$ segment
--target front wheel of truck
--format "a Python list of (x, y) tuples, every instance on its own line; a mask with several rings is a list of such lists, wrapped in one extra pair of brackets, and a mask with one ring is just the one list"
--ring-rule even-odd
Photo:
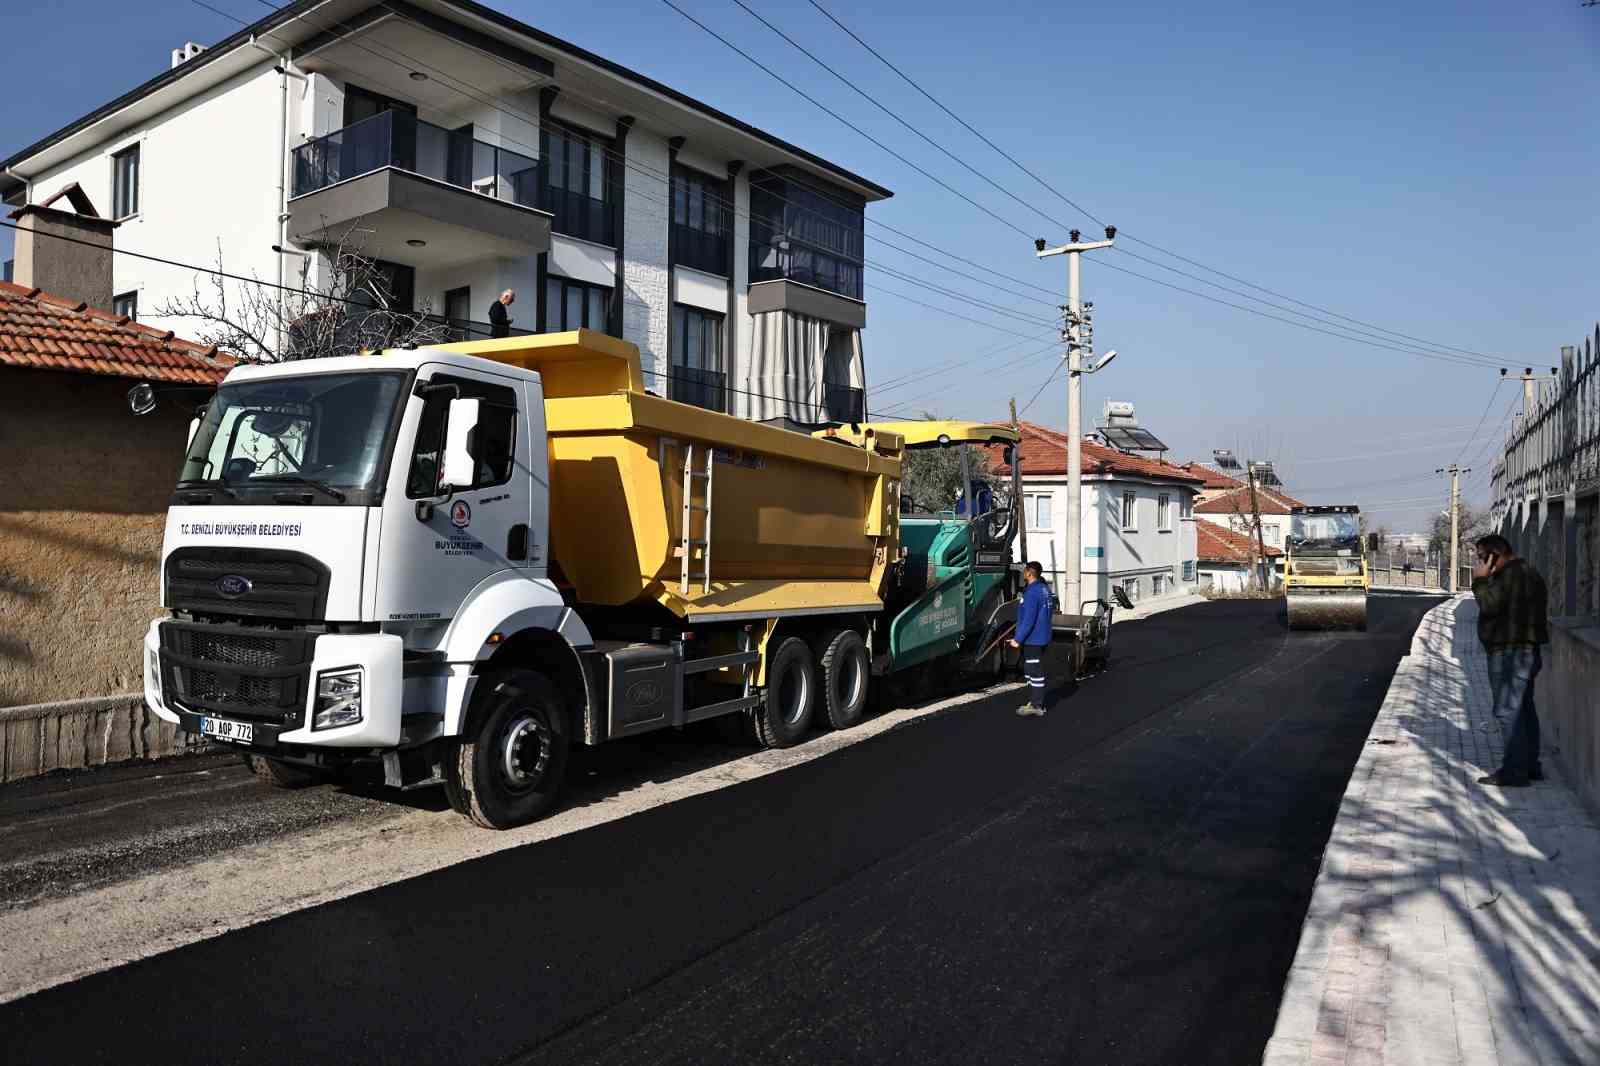
[(558, 688), (542, 674), (525, 670), (510, 670), (489, 675), (480, 681), (467, 733), (458, 747), (444, 761), (446, 791), (453, 808), (480, 826), (493, 829), (507, 829), (536, 820), (555, 806), (565, 776), (570, 744), (569, 718)]

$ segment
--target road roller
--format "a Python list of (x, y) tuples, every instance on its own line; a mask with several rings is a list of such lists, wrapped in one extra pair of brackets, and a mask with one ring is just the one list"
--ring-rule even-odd
[(1359, 507), (1352, 505), (1298, 506), (1291, 509), (1291, 525), (1284, 565), (1284, 581), (1289, 629), (1365, 629), (1367, 624), (1367, 604), (1370, 581), (1361, 528)]

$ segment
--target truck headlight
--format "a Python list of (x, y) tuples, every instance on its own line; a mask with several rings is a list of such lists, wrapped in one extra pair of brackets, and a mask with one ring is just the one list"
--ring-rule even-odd
[(313, 731), (357, 724), (362, 720), (362, 669), (356, 667), (320, 672), (317, 676), (316, 698), (312, 726)]

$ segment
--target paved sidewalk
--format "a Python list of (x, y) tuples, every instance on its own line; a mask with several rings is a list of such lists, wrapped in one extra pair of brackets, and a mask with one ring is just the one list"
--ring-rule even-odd
[(1475, 635), (1476, 603), (1467, 595), (1446, 602), (1427, 614), (1395, 676), (1348, 786), (1324, 859), (1264, 1063), (1371, 1064), (1584, 1064), (1600, 1064), (1600, 826), (1561, 779), (1551, 759), (1544, 760), (1549, 779), (1530, 788), (1499, 790), (1476, 785), (1476, 777), (1498, 766), (1504, 735), (1492, 718), (1484, 657)]

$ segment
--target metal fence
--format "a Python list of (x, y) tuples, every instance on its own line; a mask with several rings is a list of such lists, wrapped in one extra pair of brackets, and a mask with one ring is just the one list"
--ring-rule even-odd
[[(1448, 587), (1448, 554), (1436, 552), (1377, 551), (1368, 555), (1368, 567), (1371, 583), (1380, 586), (1439, 589)], [(1459, 589), (1469, 588), (1471, 581), (1471, 565), (1458, 565)]]
[(1514, 419), (1501, 453), (1491, 467), (1492, 517), (1495, 525), (1545, 576), (1551, 588), (1551, 614), (1600, 615), (1600, 369), (1600, 327), (1580, 345), (1563, 346), (1555, 380), (1543, 383), (1528, 409)]

